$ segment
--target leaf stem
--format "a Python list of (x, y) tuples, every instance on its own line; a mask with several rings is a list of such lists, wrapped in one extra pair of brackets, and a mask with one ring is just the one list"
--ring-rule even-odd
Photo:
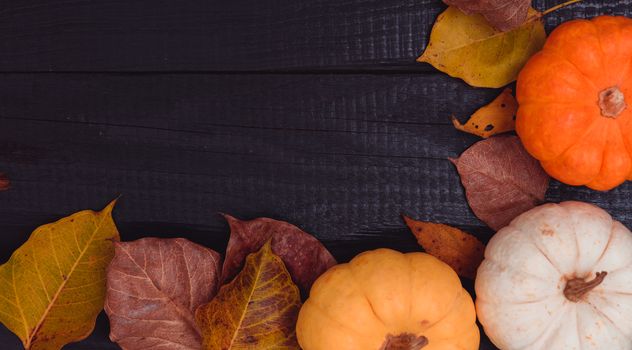
[(551, 13), (560, 9), (571, 5), (575, 3), (581, 2), (583, 0), (571, 0), (555, 6), (546, 10), (541, 13), (540, 16), (545, 16)]

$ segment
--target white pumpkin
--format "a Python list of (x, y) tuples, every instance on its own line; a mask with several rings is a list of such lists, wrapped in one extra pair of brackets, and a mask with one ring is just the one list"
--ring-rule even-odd
[(619, 350), (632, 349), (632, 233), (602, 209), (589, 204), (578, 202), (566, 202), (559, 204), (547, 204), (533, 209), (516, 218), (510, 225), (502, 229), (492, 238), (485, 251), (485, 259), (479, 268), (475, 285), (477, 296), (476, 304), (478, 317), (490, 339), (501, 349), (558, 350), (582, 349)]

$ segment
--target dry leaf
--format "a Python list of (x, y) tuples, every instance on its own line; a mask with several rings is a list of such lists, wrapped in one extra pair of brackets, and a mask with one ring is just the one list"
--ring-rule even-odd
[(10, 186), (10, 182), (8, 178), (5, 173), (0, 173), (0, 191), (8, 190)]
[(231, 283), (222, 287), (214, 300), (198, 309), (196, 313), (196, 320), (203, 336), (203, 348), (208, 350), (251, 349), (299, 349), (295, 332), (295, 326), (301, 304), (299, 291), (292, 281), (283, 261), (273, 253), (269, 240), (259, 251), (248, 256), (244, 268)]
[(417, 239), (418, 243), (423, 247), (425, 251), (441, 260), (453, 268), (459, 276), (474, 279), (476, 275), (476, 271), (483, 259), (485, 246), (476, 238), (468, 233), (447, 225), (414, 220), (404, 215), (403, 217), (406, 223)]
[(549, 178), (540, 165), (538, 161), (529, 155), (516, 136), (497, 136), (477, 143), (470, 147), (456, 160), (451, 160), (456, 166), (461, 178), (461, 182), (465, 188), (468, 202), (476, 216), (496, 231), (509, 224), (511, 220), (526, 211), (542, 203), (549, 183)]
[(114, 201), (100, 212), (82, 211), (53, 223), (41, 226), (33, 232), (27, 242), (15, 251), (8, 262), (0, 267), (0, 321), (21, 339), (26, 350), (59, 350), (66, 344), (83, 339), (89, 335), (94, 328), (96, 318), (102, 309), (105, 295), (105, 287), (106, 268), (114, 254), (113, 241), (118, 240), (119, 235), (111, 215), (115, 203)]
[(248, 221), (241, 221), (229, 215), (224, 215), (229, 224), (231, 232), (222, 273), (222, 280), (226, 282), (233, 278), (240, 270), (248, 254), (258, 251), (268, 239), (272, 239), (272, 251), (281, 257), (295, 282), (306, 296), (315, 280), (330, 267), (337, 263), (328, 250), (315, 238), (297, 227), (286, 222), (265, 218), (260, 218)]
[(452, 119), (453, 125), (459, 130), (486, 138), (498, 134), (515, 130), (515, 116), (517, 111), (518, 105), (516, 100), (512, 94), (511, 88), (506, 88), (494, 101), (476, 111), (465, 124), (461, 124), (453, 115)]
[(531, 0), (442, 0), (448, 5), (457, 7), (467, 14), (482, 14), (488, 22), (495, 28), (501, 31), (507, 31), (516, 28), (525, 22), (531, 5)]
[[(519, 72), (531, 56), (542, 48), (546, 39), (546, 35), (543, 23), (539, 18), (535, 18), (508, 32), (501, 32), (491, 27), (481, 15), (467, 15), (455, 7), (450, 7), (439, 16), (434, 25), (431, 33), (430, 42), (422, 56), (418, 58), (418, 62), (426, 62), (451, 76), (461, 78), (472, 86), (496, 88), (504, 86), (515, 80)], [(534, 15), (536, 10), (530, 10)]]
[(136, 241), (115, 244), (115, 255), (108, 269), (107, 278), (107, 294), (105, 304), (105, 310), (110, 320), (111, 333), (110, 338), (126, 350), (157, 349), (184, 350), (201, 350), (201, 336), (195, 323), (195, 311), (201, 305), (210, 301), (215, 295), (219, 287), (220, 265), (220, 255), (212, 250), (181, 238), (173, 239), (144, 238)]

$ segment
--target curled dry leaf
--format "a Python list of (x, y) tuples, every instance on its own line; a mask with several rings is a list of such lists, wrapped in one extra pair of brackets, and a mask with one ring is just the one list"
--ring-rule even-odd
[(260, 218), (248, 221), (241, 221), (229, 215), (224, 215), (229, 224), (231, 232), (222, 273), (222, 280), (226, 282), (233, 278), (240, 270), (248, 254), (258, 251), (266, 241), (272, 239), (272, 249), (274, 253), (280, 256), (290, 273), (294, 281), (306, 297), (313, 282), (330, 267), (337, 263), (329, 251), (315, 238), (297, 227), (286, 222), (265, 218)]
[(59, 350), (66, 344), (84, 339), (93, 331), (97, 316), (104, 306), (106, 268), (114, 254), (113, 242), (120, 238), (111, 214), (115, 204), (114, 200), (100, 212), (88, 210), (79, 212), (56, 222), (39, 227), (31, 235), (27, 242), (15, 251), (8, 262), (0, 267), (0, 321), (20, 338), (26, 350)]
[(10, 182), (8, 177), (4, 173), (0, 173), (0, 191), (8, 190), (10, 186)]
[[(455, 7), (449, 7), (446, 11), (440, 14), (433, 27), (428, 46), (418, 61), (430, 63), (436, 68), (454, 77), (460, 78), (472, 86), (496, 88), (504, 86), (515, 80), (518, 74), (530, 57), (542, 48), (546, 39), (546, 35), (543, 23), (540, 19), (535, 17), (510, 31), (500, 32), (489, 25), (481, 15), (467, 15)], [(535, 15), (536, 10), (529, 10)]]
[(442, 0), (448, 5), (457, 7), (467, 14), (480, 14), (495, 28), (501, 31), (507, 31), (518, 27), (524, 23), (527, 18), (531, 4), (531, 0)]
[(515, 130), (515, 116), (517, 111), (518, 105), (516, 100), (512, 94), (511, 88), (506, 88), (494, 101), (476, 111), (465, 124), (461, 124), (453, 115), (452, 119), (453, 125), (459, 130), (486, 138), (498, 134)]
[(203, 348), (208, 350), (225, 349), (299, 349), (295, 331), (295, 327), (301, 305), (299, 290), (292, 280), (282, 260), (272, 252), (269, 240), (259, 251), (248, 256), (244, 268), (231, 283), (222, 287), (216, 297), (209, 303), (200, 307), (196, 313), (196, 320), (203, 337)]
[(468, 149), (456, 160), (451, 160), (456, 166), (465, 189), (468, 202), (475, 215), (493, 229), (498, 230), (508, 224), (513, 219), (524, 212), (542, 203), (549, 184), (549, 177), (544, 171), (537, 160), (531, 157), (524, 148), (517, 136), (498, 136), (476, 143)]
[(110, 320), (111, 333), (110, 338), (126, 350), (155, 349), (188, 350), (201, 350), (201, 336), (195, 322), (195, 310), (201, 305), (211, 300), (215, 295), (219, 286), (220, 255), (212, 250), (183, 239), (168, 239), (144, 238), (133, 242), (115, 243), (115, 255), (108, 269), (107, 278), (107, 295), (105, 305), (105, 310)]
[(459, 276), (474, 279), (476, 275), (476, 270), (483, 260), (485, 246), (476, 238), (470, 234), (448, 225), (414, 220), (406, 216), (403, 216), (404, 220), (419, 243), (424, 249), (428, 253), (443, 261), (455, 270)]

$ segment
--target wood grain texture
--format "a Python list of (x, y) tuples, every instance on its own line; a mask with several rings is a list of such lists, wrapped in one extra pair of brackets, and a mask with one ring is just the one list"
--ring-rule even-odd
[[(231, 1), (211, 0), (135, 0), (131, 1), (109, 0), (96, 1), (80, 0), (51, 1), (47, 0), (4, 1), (0, 6), (0, 71), (205, 71), (238, 70), (309, 70), (335, 67), (354, 70), (366, 68), (430, 71), (430, 65), (413, 63), (426, 45), (434, 18), (446, 7), (438, 0), (242, 0)], [(572, 18), (609, 14), (632, 15), (632, 8), (627, 0), (587, 0), (545, 18), (548, 29)], [(551, 8), (562, 0), (536, 0), (533, 5), (539, 9)]]
[[(122, 195), (114, 215), (124, 241), (146, 236), (185, 237), (219, 251), (225, 250), (229, 229), (218, 213), (222, 211), (244, 219), (266, 216), (294, 223), (322, 240), (339, 261), (346, 261), (361, 251), (385, 246), (409, 252), (419, 249), (399, 215), (403, 212), (417, 219), (453, 224), (487, 241), (491, 234), (470, 212), (456, 171), (446, 158), (457, 156), (478, 138), (453, 129), (449, 115), (465, 116), (494, 98), (498, 91), (467, 88), (463, 83), (440, 74), (409, 75), (355, 74), (334, 75), (100, 74), (0, 74), (0, 167), (10, 178), (14, 187), (0, 194), (0, 231), (4, 237), (0, 258), (4, 262), (36, 226), (80, 209), (101, 207), (111, 199)], [(552, 184), (547, 197), (551, 201), (579, 199), (601, 206), (627, 225), (632, 226), (630, 194), (632, 186), (628, 183), (606, 194), (584, 189)], [(115, 348), (107, 343), (107, 325), (102, 318), (92, 338), (67, 349)], [(0, 334), (3, 344), (19, 344), (4, 330)], [(481, 349), (494, 349), (486, 342)]]
[[(0, 74), (0, 171), (9, 173), (12, 189), (0, 193), (0, 231), (3, 239), (0, 261), (5, 261), (36, 226), (85, 208), (98, 208), (122, 194), (114, 216), (125, 241), (147, 236), (187, 238), (223, 252), (230, 230), (217, 212), (227, 212), (243, 219), (265, 216), (288, 221), (319, 237), (339, 261), (347, 261), (359, 252), (384, 246), (408, 252), (420, 249), (398, 215), (403, 212), (417, 219), (453, 224), (487, 241), (492, 234), (470, 213), (455, 169), (446, 159), (457, 156), (478, 138), (453, 130), (449, 117), (452, 113), (463, 119), (496, 96), (498, 91), (469, 88), (461, 82), (436, 73), (429, 65), (413, 63), (426, 44), (435, 18), (445, 7), (439, 0), (208, 0), (60, 1), (28, 0), (0, 4), (0, 72), (24, 72)], [(552, 201), (575, 199), (598, 204), (632, 227), (630, 183), (606, 194), (553, 183), (546, 198)], [(609, 14), (632, 15), (632, 5), (626, 0), (587, 0), (546, 18), (548, 30), (571, 18)], [(102, 315), (93, 334), (85, 341), (65, 347), (70, 350), (119, 349), (108, 341), (108, 320)], [(21, 349), (17, 338), (0, 326), (0, 343), (5, 350)], [(535, 6), (542, 10), (562, 1), (535, 0)], [(86, 72), (86, 74), (32, 74), (28, 72), (65, 72)], [(495, 349), (485, 338), (480, 349)]]

